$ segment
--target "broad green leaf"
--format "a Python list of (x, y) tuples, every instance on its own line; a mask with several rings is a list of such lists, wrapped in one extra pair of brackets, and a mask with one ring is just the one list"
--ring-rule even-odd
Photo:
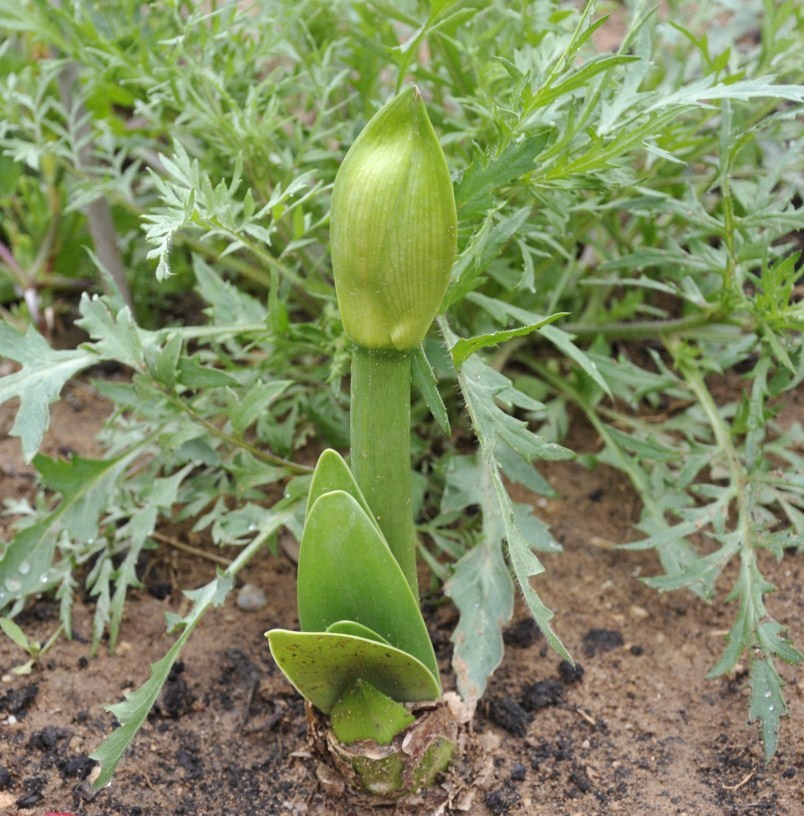
[(347, 689), (358, 679), (365, 680), (384, 694), (399, 702), (433, 700), (441, 695), (440, 685), (429, 668), (410, 654), (378, 642), (348, 635), (322, 632), (298, 632), (276, 629), (268, 632), (267, 636), (274, 659), (296, 689), (323, 713), (328, 714)]
[(380, 533), (380, 529), (363, 494), (346, 462), (337, 452), (331, 449), (327, 449), (320, 455), (311, 480), (307, 498), (306, 517), (308, 516), (318, 498), (334, 491), (343, 491), (355, 499)]
[(6, 323), (0, 323), (0, 356), (11, 359), (23, 367), (18, 371), (0, 378), (0, 404), (16, 397), (21, 401), (10, 434), (20, 438), (25, 461), (30, 462), (39, 447), (49, 424), (49, 405), (57, 400), (65, 383), (78, 372), (98, 362), (98, 354), (89, 348), (73, 350), (53, 350), (43, 337), (30, 326), (24, 335)]
[(330, 724), (335, 735), (343, 743), (348, 745), (361, 740), (371, 740), (381, 745), (387, 745), (400, 733), (415, 721), (415, 717), (409, 713), (403, 705), (384, 694), (363, 679), (358, 678), (344, 693), (334, 705), (330, 715)]
[(378, 642), (386, 645), (390, 645), (387, 641), (378, 634), (367, 627), (353, 621), (336, 621), (326, 628), (326, 632), (330, 633), (348, 635)]
[(437, 679), (438, 669), (431, 641), (417, 602), (398, 564), (374, 523), (354, 497), (337, 489), (317, 498), (308, 513), (302, 538), (298, 568), (298, 609), (301, 628), (305, 632), (322, 632), (334, 622), (344, 620), (354, 621), (373, 630), (395, 647), (417, 657)]

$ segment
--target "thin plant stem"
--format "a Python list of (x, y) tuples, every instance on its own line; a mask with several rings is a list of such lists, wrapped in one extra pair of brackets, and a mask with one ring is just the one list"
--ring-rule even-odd
[(410, 463), (410, 395), (411, 353), (392, 350), (374, 350), (356, 346), (353, 352), (351, 394), (351, 444), (353, 473), (393, 553), (414, 593), (418, 596), (418, 584), (416, 568), (416, 541), (412, 512), (412, 485)]

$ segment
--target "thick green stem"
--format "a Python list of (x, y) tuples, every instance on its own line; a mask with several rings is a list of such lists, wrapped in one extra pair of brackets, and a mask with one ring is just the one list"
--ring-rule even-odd
[(416, 543), (412, 512), (412, 489), (410, 455), (410, 397), (411, 353), (392, 350), (376, 350), (355, 346), (352, 361), (351, 407), (351, 444), (353, 473), (393, 553), (414, 593), (418, 596), (418, 585), (416, 567)]

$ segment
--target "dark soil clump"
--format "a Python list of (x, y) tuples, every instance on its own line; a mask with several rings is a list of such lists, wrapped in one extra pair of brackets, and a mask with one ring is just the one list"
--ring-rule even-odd
[(584, 654), (590, 658), (601, 653), (612, 651), (624, 645), (624, 639), (622, 633), (617, 630), (611, 630), (603, 628), (595, 628), (590, 630), (583, 636), (583, 644)]
[(521, 706), (525, 711), (534, 712), (560, 703), (564, 700), (565, 685), (559, 681), (551, 679), (545, 679), (525, 687), (521, 700)]
[(524, 737), (531, 719), (527, 711), (518, 703), (510, 697), (493, 697), (488, 700), (485, 706), (486, 715), (490, 721), (517, 737)]

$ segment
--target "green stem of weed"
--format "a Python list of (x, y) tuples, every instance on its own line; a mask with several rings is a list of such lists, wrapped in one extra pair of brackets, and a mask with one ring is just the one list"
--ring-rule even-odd
[(412, 485), (410, 465), (410, 397), (411, 353), (392, 350), (376, 350), (355, 346), (352, 363), (351, 404), (351, 444), (353, 473), (393, 553), (414, 593), (418, 594), (416, 563), (416, 539), (412, 514)]
[(750, 489), (748, 475), (742, 464), (740, 455), (733, 442), (730, 430), (723, 418), (699, 369), (693, 362), (686, 360), (676, 353), (676, 344), (669, 344), (669, 348), (680, 371), (707, 418), (718, 447), (725, 458), (729, 474), (730, 488), (737, 510), (736, 528), (739, 535), (740, 578), (737, 584), (743, 588), (743, 596), (746, 600), (746, 611), (747, 627), (754, 644), (757, 637), (756, 632), (760, 615), (754, 602), (753, 578), (756, 568), (756, 554), (753, 544)]
[(228, 433), (217, 426), (212, 422), (199, 414), (195, 410), (179, 397), (164, 390), (162, 390), (166, 400), (186, 414), (191, 420), (199, 425), (216, 437), (229, 445), (242, 449), (258, 460), (273, 465), (283, 468), (291, 473), (298, 475), (304, 475), (312, 473), (312, 468), (291, 461), (251, 444), (241, 437)]
[(560, 324), (561, 329), (578, 337), (603, 337), (609, 339), (633, 339), (654, 338), (670, 335), (676, 335), (695, 330), (703, 326), (717, 323), (730, 326), (743, 326), (738, 319), (715, 319), (709, 311), (685, 317), (666, 320), (654, 320), (602, 323), (587, 323), (583, 322)]

